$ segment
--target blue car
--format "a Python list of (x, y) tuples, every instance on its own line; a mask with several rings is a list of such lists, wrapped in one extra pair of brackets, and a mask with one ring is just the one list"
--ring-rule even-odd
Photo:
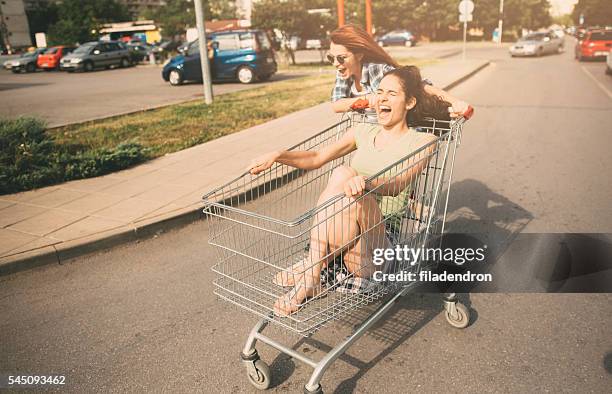
[(391, 46), (398, 45), (410, 47), (416, 45), (416, 37), (410, 32), (406, 30), (395, 30), (397, 31), (392, 31), (384, 35), (377, 40), (379, 45), (383, 47), (386, 46)]
[[(274, 52), (271, 44), (265, 33), (259, 30), (233, 30), (213, 33), (206, 39), (212, 43), (209, 55), (212, 77), (213, 81), (233, 81), (237, 80), (242, 83), (251, 83), (257, 80), (264, 81), (269, 79), (277, 70), (277, 64), (274, 58)], [(163, 67), (162, 74), (163, 79), (174, 86), (180, 85), (185, 81), (202, 81), (200, 60), (199, 41), (197, 40), (188, 45), (181, 55), (175, 56)]]

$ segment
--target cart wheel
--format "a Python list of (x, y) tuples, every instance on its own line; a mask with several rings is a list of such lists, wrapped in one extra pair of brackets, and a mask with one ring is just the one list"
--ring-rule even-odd
[(250, 367), (247, 371), (247, 375), (251, 384), (257, 388), (257, 389), (264, 390), (268, 389), (271, 383), (271, 373), (269, 367), (265, 362), (260, 359), (254, 361), (254, 371)]
[(462, 329), (467, 327), (469, 323), (470, 317), (468, 309), (462, 304), (456, 302), (455, 306), (457, 314), (456, 318), (450, 315), (448, 311), (445, 312), (447, 322), (452, 326), (459, 329)]
[(323, 391), (321, 386), (320, 384), (316, 387), (318, 388), (314, 391), (308, 390), (305, 385), (304, 389), (304, 394), (323, 394)]

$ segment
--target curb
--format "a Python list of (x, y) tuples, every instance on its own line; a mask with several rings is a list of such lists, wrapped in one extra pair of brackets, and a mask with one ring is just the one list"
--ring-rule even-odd
[[(75, 240), (48, 246), (0, 258), (0, 277), (28, 270), (46, 265), (57, 264), (62, 265), (72, 259), (97, 252), (104, 251), (123, 244), (152, 237), (166, 231), (180, 228), (204, 218), (203, 203), (198, 203), (197, 206), (191, 206), (150, 219), (138, 227), (116, 229), (115, 231), (109, 231)], [(459, 85), (490, 65), (489, 60), (474, 70), (441, 88), (445, 90), (449, 90)], [(87, 241), (73, 244), (87, 238)]]

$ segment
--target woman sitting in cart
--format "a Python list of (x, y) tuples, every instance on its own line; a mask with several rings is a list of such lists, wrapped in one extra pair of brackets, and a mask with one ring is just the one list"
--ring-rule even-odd
[[(392, 70), (399, 67), (398, 63), (389, 56), (374, 40), (366, 31), (357, 25), (347, 24), (331, 32), (331, 42), (327, 60), (334, 65), (337, 71), (336, 80), (331, 97), (332, 107), (335, 112), (346, 112), (350, 110), (357, 100), (362, 99), (368, 100), (371, 108), (375, 108), (376, 92), (383, 75)], [(468, 109), (468, 104), (433, 86), (427, 84), (424, 89), (427, 93), (438, 96), (452, 105), (451, 116), (463, 114)]]
[[(319, 196), (317, 207), (342, 193), (346, 196), (317, 214), (311, 231), (309, 256), (288, 270), (279, 272), (273, 281), (279, 286), (294, 287), (274, 303), (274, 312), (283, 317), (296, 312), (306, 299), (319, 295), (322, 291), (321, 272), (338, 256), (342, 256), (344, 265), (351, 277), (369, 279), (375, 271), (382, 268), (373, 264), (374, 249), (391, 247), (385, 229), (398, 223), (406, 209), (410, 187), (424, 168), (435, 145), (436, 136), (417, 131), (408, 125), (415, 124), (427, 117), (448, 118), (449, 103), (425, 91), (419, 69), (412, 65), (391, 70), (383, 77), (378, 87), (375, 108), (379, 124), (362, 124), (350, 129), (337, 141), (317, 151), (279, 151), (266, 154), (253, 161), (249, 168), (251, 174), (257, 174), (278, 163), (302, 169), (316, 169), (331, 161), (356, 151), (349, 166), (340, 166), (334, 170), (323, 193)], [(412, 153), (418, 152), (402, 166), (401, 171), (388, 171), (367, 184), (367, 190), (375, 189), (376, 197), (369, 193), (363, 193), (366, 188), (366, 178), (375, 174)]]

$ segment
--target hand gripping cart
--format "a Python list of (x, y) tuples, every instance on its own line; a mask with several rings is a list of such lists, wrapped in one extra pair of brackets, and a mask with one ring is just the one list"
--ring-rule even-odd
[[(437, 136), (429, 144), (399, 160), (368, 179), (362, 195), (351, 199), (338, 195), (317, 205), (317, 200), (335, 169), (350, 163), (350, 155), (334, 160), (317, 169), (305, 171), (276, 163), (269, 169), (257, 175), (246, 173), (205, 195), (204, 213), (212, 220), (210, 242), (218, 252), (218, 262), (213, 266), (215, 293), (221, 298), (261, 317), (250, 333), (241, 355), (251, 384), (260, 389), (267, 389), (272, 381), (269, 366), (258, 355), (255, 342), (260, 341), (312, 367), (314, 371), (304, 389), (304, 393), (322, 393), (320, 382), (327, 368), (391, 308), (396, 300), (407, 293), (416, 282), (380, 282), (364, 279), (359, 269), (347, 270), (343, 262), (348, 261), (348, 250), (358, 244), (365, 251), (375, 243), (393, 247), (399, 244), (413, 248), (430, 247), (435, 237), (443, 233), (456, 149), (460, 142), (462, 127), (472, 111), (464, 116), (450, 121), (430, 120), (417, 130)], [(331, 225), (342, 224), (342, 220), (349, 220), (358, 205), (373, 197), (382, 211), (388, 211), (385, 206), (389, 191), (398, 175), (417, 170), (409, 185), (397, 194), (402, 196), (401, 215), (378, 215), (378, 221), (356, 236), (334, 241), (336, 248), (328, 248), (324, 261), (328, 262), (319, 274), (321, 279), (310, 296), (299, 304), (296, 312), (284, 317), (274, 313), (274, 304), (292, 288), (279, 286), (278, 279), (292, 280), (295, 289), (299, 286), (306, 272), (314, 272), (315, 266), (308, 261), (322, 261), (309, 258), (311, 237)], [(381, 299), (386, 299), (353, 333), (338, 344), (320, 360), (316, 361), (262, 333), (269, 323), (308, 337), (329, 322), (346, 317), (358, 308)], [(370, 122), (365, 115), (353, 114), (290, 149), (297, 150), (318, 150), (335, 141), (349, 128), (361, 122)], [(469, 324), (468, 309), (459, 303), (453, 293), (444, 298), (446, 319), (453, 327), (464, 328)], [(394, 261), (385, 265), (385, 272), (419, 272), (436, 263), (420, 261), (413, 265), (403, 261)]]

